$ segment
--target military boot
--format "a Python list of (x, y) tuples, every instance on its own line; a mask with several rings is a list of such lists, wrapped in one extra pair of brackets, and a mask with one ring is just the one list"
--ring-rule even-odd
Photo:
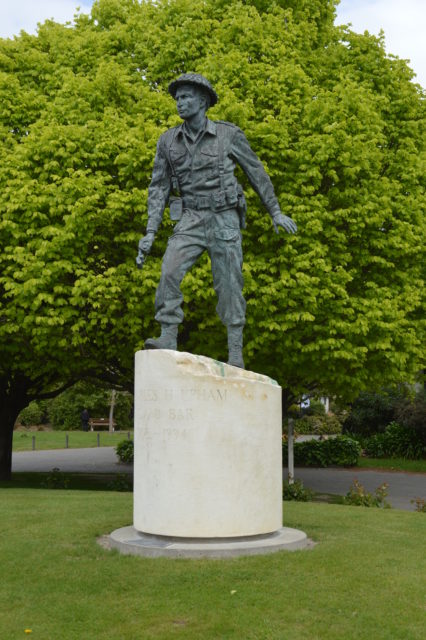
[(144, 349), (162, 349), (177, 350), (177, 342), (178, 324), (161, 324), (161, 334), (159, 338), (150, 338), (145, 341)]
[(232, 325), (227, 327), (228, 335), (228, 364), (244, 369), (244, 363), (242, 351), (243, 345), (243, 325)]

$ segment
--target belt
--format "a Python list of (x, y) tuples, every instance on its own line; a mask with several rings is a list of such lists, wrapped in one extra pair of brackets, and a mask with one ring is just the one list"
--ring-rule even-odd
[(183, 208), (198, 210), (205, 209), (210, 209), (218, 212), (231, 208), (235, 208), (237, 204), (237, 197), (229, 197), (228, 194), (219, 193), (221, 192), (202, 196), (185, 196), (182, 198)]
[(211, 208), (212, 204), (211, 196), (209, 195), (207, 196), (186, 196), (182, 198), (184, 208), (195, 209), (195, 210), (200, 209), (206, 209)]

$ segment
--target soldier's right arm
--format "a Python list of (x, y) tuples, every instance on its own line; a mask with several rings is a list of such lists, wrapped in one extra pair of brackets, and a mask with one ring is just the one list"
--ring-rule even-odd
[(144, 246), (144, 250), (147, 254), (150, 249), (157, 231), (161, 223), (166, 205), (169, 198), (171, 187), (171, 173), (169, 163), (166, 155), (165, 142), (165, 135), (163, 134), (158, 141), (151, 182), (148, 191), (148, 221), (146, 230), (146, 234), (142, 240)]

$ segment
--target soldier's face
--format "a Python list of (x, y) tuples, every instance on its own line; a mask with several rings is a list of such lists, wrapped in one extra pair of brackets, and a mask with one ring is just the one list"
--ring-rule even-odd
[(182, 85), (176, 90), (175, 99), (179, 116), (184, 120), (189, 119), (197, 114), (202, 110), (206, 111), (206, 99), (202, 92), (192, 85)]

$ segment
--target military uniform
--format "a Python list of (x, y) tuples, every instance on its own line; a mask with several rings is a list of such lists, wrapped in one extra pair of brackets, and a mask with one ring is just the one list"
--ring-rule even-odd
[(211, 258), (214, 288), (218, 297), (217, 312), (227, 329), (229, 358), (227, 363), (244, 368), (242, 349), (246, 305), (243, 295), (241, 229), (245, 224), (245, 203), (243, 191), (234, 175), (236, 164), (240, 165), (274, 221), (275, 230), (282, 226), (291, 234), (298, 229), (292, 219), (282, 215), (272, 184), (261, 163), (251, 148), (243, 132), (235, 125), (221, 121), (212, 121), (205, 117), (206, 110), (217, 102), (218, 97), (208, 80), (199, 74), (186, 73), (169, 85), (169, 91), (176, 100), (183, 124), (166, 131), (159, 139), (148, 197), (148, 223), (145, 237), (140, 240), (137, 264), (141, 268), (161, 222), (165, 208), (169, 204), (171, 218), (177, 222), (163, 258), (161, 277), (155, 300), (155, 318), (161, 325), (161, 337), (147, 339), (144, 347), (148, 349), (177, 349), (178, 326), (183, 320), (181, 284), (183, 277), (205, 250)]
[[(206, 118), (205, 130), (194, 141), (186, 128), (185, 123), (167, 131), (159, 138), (148, 198), (148, 219), (147, 232), (156, 232), (161, 222), (164, 210), (171, 196), (171, 215), (173, 219), (175, 203), (183, 209), (176, 214), (179, 218), (168, 244), (163, 260), (161, 277), (156, 296), (156, 320), (161, 323), (178, 324), (183, 321), (181, 282), (186, 273), (204, 251), (208, 252), (211, 259), (214, 286), (218, 299), (217, 312), (224, 325), (243, 325), (245, 321), (245, 301), (242, 294), (243, 285), (241, 236), (240, 227), (244, 226), (242, 206), (242, 191), (234, 175), (236, 163), (240, 165), (272, 217), (281, 213), (271, 182), (258, 158), (252, 150), (243, 132), (235, 125), (221, 121), (215, 122)], [(172, 199), (173, 187), (178, 189), (181, 201)]]

